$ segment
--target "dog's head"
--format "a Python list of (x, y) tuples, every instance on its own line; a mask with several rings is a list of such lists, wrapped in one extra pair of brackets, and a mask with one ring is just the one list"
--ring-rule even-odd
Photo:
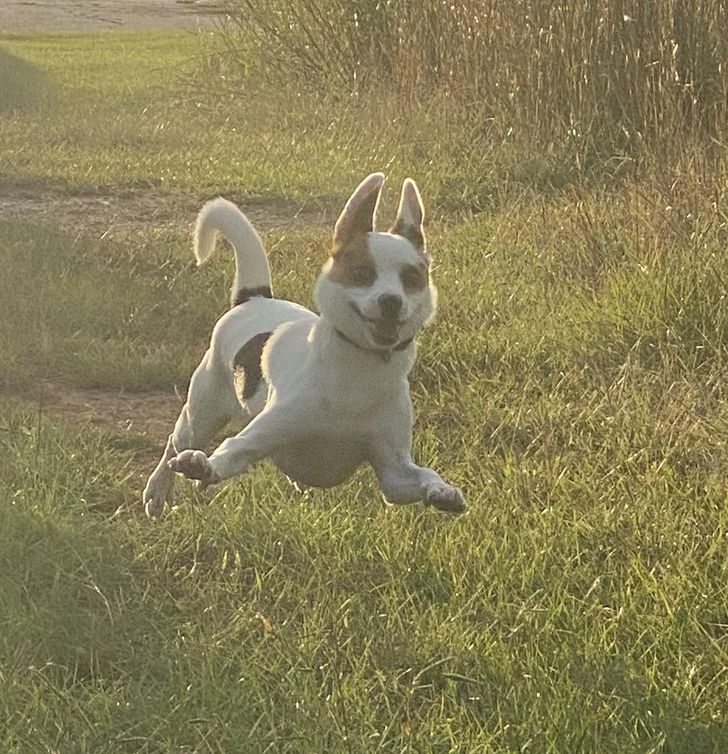
[(424, 210), (416, 184), (409, 178), (405, 180), (395, 222), (387, 232), (374, 231), (375, 214), (384, 179), (383, 173), (374, 173), (366, 178), (353, 193), (335, 225), (331, 256), (324, 266), (316, 287), (316, 303), (322, 315), (350, 340), (365, 348), (388, 351), (413, 338), (435, 313), (436, 289), (430, 280), (429, 263), (423, 230)]

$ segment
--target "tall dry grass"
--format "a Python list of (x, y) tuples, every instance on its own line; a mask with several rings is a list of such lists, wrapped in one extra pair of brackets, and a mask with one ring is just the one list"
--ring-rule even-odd
[[(262, 4), (254, 0), (230, 0), (230, 18), (246, 40), (254, 39), (263, 74), (276, 85), (297, 80), (310, 89), (334, 94), (391, 93), (404, 103), (419, 103), (434, 96), (466, 117), (470, 127), (501, 140), (506, 135), (538, 142), (559, 140), (597, 151), (621, 149), (633, 152), (657, 141), (721, 142), (726, 136), (728, 120), (728, 4), (723, 0), (539, 0), (273, 0)], [(236, 36), (229, 27), (229, 41)]]

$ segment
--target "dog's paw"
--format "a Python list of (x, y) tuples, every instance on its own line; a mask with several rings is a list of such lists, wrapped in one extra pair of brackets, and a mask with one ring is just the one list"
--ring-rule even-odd
[(204, 452), (197, 450), (184, 450), (175, 457), (168, 461), (168, 465), (172, 470), (182, 474), (191, 479), (198, 480), (198, 489), (203, 489), (209, 485), (216, 483), (218, 480), (210, 462)]
[(166, 503), (169, 497), (167, 493), (159, 490), (151, 489), (148, 484), (143, 493), (143, 502), (146, 514), (148, 518), (154, 520), (160, 518), (163, 512)]
[(460, 490), (454, 487), (443, 483), (434, 485), (428, 489), (423, 502), (440, 510), (453, 513), (460, 513), (465, 511), (467, 507), (463, 495)]

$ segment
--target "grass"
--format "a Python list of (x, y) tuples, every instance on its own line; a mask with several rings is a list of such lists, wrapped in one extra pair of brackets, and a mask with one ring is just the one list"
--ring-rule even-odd
[[(441, 161), (422, 168), (424, 196), (435, 198), (429, 237), (441, 296), (439, 319), (423, 336), (412, 382), (417, 416), (416, 453), (465, 490), (471, 513), (452, 519), (418, 507), (386, 510), (367, 469), (338, 489), (299, 498), (269, 465), (214, 491), (209, 507), (182, 482), (176, 508), (153, 527), (142, 514), (140, 468), (163, 439), (61, 419), (26, 396), (43, 377), (70, 391), (92, 386), (137, 391), (183, 385), (225, 303), (232, 271), (227, 255), (193, 271), (187, 237), (148, 230), (128, 240), (25, 216), (0, 221), (0, 342), (2, 350), (0, 417), (0, 749), (8, 754), (135, 752), (483, 752), (721, 754), (728, 749), (726, 497), (726, 194), (719, 181), (680, 164), (623, 185), (548, 187), (530, 179), (502, 190), (488, 212), (473, 216), (469, 187)], [(0, 123), (1, 182), (6, 191), (101, 192), (130, 198), (152, 186), (159, 202), (186, 202), (216, 191), (340, 204), (363, 171), (384, 165), (396, 175), (412, 168), (413, 150), (380, 165), (368, 162), (397, 150), (396, 129), (334, 149), (344, 124), (319, 139), (291, 130), (299, 114), (269, 122), (270, 112), (197, 108), (181, 71), (194, 69), (201, 41), (192, 35), (115, 35), (100, 37), (4, 37), (0, 49), (36, 88), (17, 98)], [(329, 231), (315, 227), (267, 233), (278, 292), (308, 304)]]
[[(291, 197), (317, 205), (349, 187), (345, 175), (367, 169), (368, 162), (381, 156), (367, 154), (365, 145), (348, 156), (325, 127), (306, 128), (313, 105), (285, 114), (257, 93), (251, 93), (249, 102), (240, 102), (238, 92), (210, 107), (209, 76), (217, 77), (211, 55), (214, 46), (208, 33), (129, 33), (98, 35), (57, 35), (5, 36), (0, 39), (0, 71), (5, 73), (0, 96), (5, 111), (0, 126), (0, 187), (33, 197), (41, 187), (63, 193), (127, 195), (147, 191), (155, 197), (206, 197), (223, 191), (252, 196)], [(244, 114), (240, 120), (234, 109), (241, 106)], [(191, 74), (202, 70), (200, 79)], [(314, 149), (318, 159), (310, 159)]]

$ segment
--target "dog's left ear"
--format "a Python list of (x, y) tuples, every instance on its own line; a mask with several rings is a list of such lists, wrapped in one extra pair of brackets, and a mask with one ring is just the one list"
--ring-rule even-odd
[(334, 249), (340, 248), (353, 236), (373, 231), (375, 214), (385, 177), (383, 173), (379, 172), (370, 175), (359, 184), (347, 202), (335, 225), (334, 232)]
[(426, 243), (423, 229), (424, 217), (424, 208), (419, 191), (414, 181), (410, 178), (406, 178), (403, 184), (397, 216), (389, 232), (402, 236), (411, 242), (415, 248), (423, 254), (426, 254)]

